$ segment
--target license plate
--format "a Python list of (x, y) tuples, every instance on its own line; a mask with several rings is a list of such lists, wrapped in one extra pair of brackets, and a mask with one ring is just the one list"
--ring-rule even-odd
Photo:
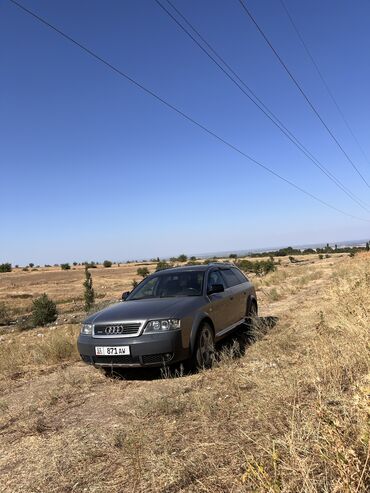
[(101, 347), (95, 347), (95, 354), (98, 356), (113, 356), (130, 355), (130, 347), (128, 346), (118, 346), (110, 347), (105, 346)]

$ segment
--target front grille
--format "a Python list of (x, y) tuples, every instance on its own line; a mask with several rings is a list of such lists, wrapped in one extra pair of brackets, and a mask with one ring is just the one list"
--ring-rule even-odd
[(138, 335), (142, 324), (139, 321), (134, 323), (110, 324), (95, 325), (94, 330), (94, 335), (103, 336), (133, 336)]
[(139, 364), (140, 362), (138, 357), (134, 357), (130, 355), (123, 355), (121, 356), (113, 356), (115, 357), (108, 356), (94, 357), (94, 363), (99, 364), (103, 364), (108, 366), (118, 364)]

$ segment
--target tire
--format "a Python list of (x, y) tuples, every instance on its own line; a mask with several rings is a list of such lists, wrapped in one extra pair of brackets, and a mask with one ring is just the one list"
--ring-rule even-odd
[(190, 368), (193, 370), (208, 368), (212, 367), (214, 359), (214, 335), (212, 327), (208, 323), (204, 323), (199, 329), (196, 338), (194, 349), (192, 355), (190, 359)]
[(247, 316), (252, 319), (258, 316), (258, 308), (257, 304), (255, 300), (252, 300), (249, 307)]

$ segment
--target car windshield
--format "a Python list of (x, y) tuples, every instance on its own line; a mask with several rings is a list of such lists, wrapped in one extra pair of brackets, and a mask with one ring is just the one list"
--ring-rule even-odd
[(160, 274), (152, 276), (146, 279), (136, 287), (128, 298), (128, 300), (139, 300), (139, 299), (172, 297), (185, 296), (200, 296), (202, 293), (204, 274), (204, 272), (194, 271), (189, 271), (187, 272), (183, 272)]

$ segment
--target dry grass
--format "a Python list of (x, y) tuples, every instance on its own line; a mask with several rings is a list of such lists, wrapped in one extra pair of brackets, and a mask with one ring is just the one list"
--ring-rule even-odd
[[(0, 344), (0, 366), (2, 397), (0, 401), (0, 459), (1, 491), (8, 492), (164, 492), (252, 492), (281, 493), (312, 492), (365, 493), (369, 487), (369, 398), (370, 256), (363, 255), (354, 258), (326, 259), (305, 264), (282, 265), (278, 271), (260, 280), (259, 298), (263, 315), (279, 316), (279, 322), (263, 337), (264, 327), (257, 327), (256, 342), (244, 351), (233, 341), (228, 341), (214, 369), (181, 378), (142, 378), (129, 380), (106, 379), (100, 372), (76, 362), (76, 353), (72, 346), (77, 327), (71, 326), (9, 334)], [(268, 300), (272, 289), (284, 294), (279, 300)], [(21, 374), (15, 378), (13, 362)]]

